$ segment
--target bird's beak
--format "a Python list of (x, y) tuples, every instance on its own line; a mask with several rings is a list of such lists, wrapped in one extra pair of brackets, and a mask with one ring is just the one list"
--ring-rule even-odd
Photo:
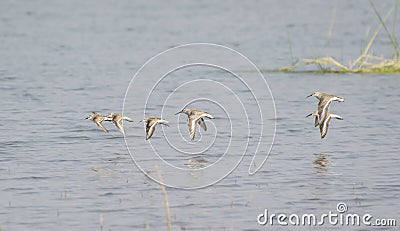
[(182, 111), (178, 111), (180, 112), (175, 113), (175, 115), (182, 113)]
[(311, 94), (306, 97), (307, 98), (308, 98), (312, 96), (314, 94)]
[(311, 113), (306, 116), (307, 117), (308, 117), (312, 115), (312, 113)]

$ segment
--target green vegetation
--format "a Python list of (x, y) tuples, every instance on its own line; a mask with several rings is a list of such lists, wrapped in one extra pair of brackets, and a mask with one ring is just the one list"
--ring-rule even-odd
[[(346, 66), (331, 57), (324, 57), (312, 59), (302, 59), (294, 65), (279, 68), (275, 69), (270, 69), (260, 70), (263, 72), (286, 72), (327, 73), (400, 73), (400, 59), (396, 57), (397, 58), (387, 58), (374, 56), (370, 54), (359, 57), (353, 65)], [(311, 65), (315, 65), (319, 68), (315, 70), (297, 70), (301, 67), (308, 66)]]
[[(361, 55), (357, 59), (350, 61), (348, 65), (343, 64), (331, 57), (322, 57), (310, 59), (301, 59), (297, 62), (293, 62), (292, 65), (275, 69), (270, 69), (260, 70), (263, 72), (280, 72), (303, 73), (305, 72), (310, 73), (400, 73), (400, 55), (399, 46), (395, 36), (395, 26), (396, 16), (399, 0), (397, 0), (395, 5), (391, 8), (384, 18), (381, 17), (371, 0), (370, 3), (379, 20), (380, 24), (375, 30), (364, 49)], [(370, 49), (376, 38), (376, 37), (383, 27), (385, 32), (390, 39), (393, 50), (394, 51), (392, 57), (388, 58), (381, 56), (377, 56), (373, 55)], [(394, 10), (395, 11), (394, 16), (393, 29), (391, 34), (385, 23)], [(306, 67), (313, 65), (317, 67), (317, 69)]]

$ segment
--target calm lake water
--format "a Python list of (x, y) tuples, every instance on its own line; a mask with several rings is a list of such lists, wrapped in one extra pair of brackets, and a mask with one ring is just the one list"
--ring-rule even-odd
[[(189, 2), (167, 1), (117, 1), (0, 1), (0, 92), (3, 121), (0, 125), (0, 230), (167, 230), (164, 198), (159, 185), (150, 178), (158, 179), (154, 166), (158, 165), (167, 189), (173, 230), (307, 230), (312, 229), (367, 230), (380, 228), (363, 226), (299, 226), (259, 225), (256, 217), (266, 209), (271, 213), (298, 214), (312, 213), (319, 216), (330, 211), (337, 213), (337, 204), (342, 201), (348, 206), (347, 213), (370, 214), (375, 218), (397, 218), (397, 227), (385, 227), (381, 230), (399, 230), (400, 214), (400, 135), (399, 74), (298, 74), (264, 73), (263, 77), (252, 71), (248, 61), (204, 49), (198, 49), (193, 53), (199, 56), (210, 54), (210, 61), (231, 66), (232, 73), (217, 66), (197, 65), (177, 69), (155, 84), (175, 61), (191, 61), (187, 56), (176, 53), (145, 69), (140, 69), (151, 57), (172, 47), (190, 43), (215, 43), (234, 49), (247, 57), (261, 70), (289, 65), (295, 59), (329, 55), (345, 63), (358, 57), (368, 36), (372, 34), (379, 22), (369, 2), (364, 0), (338, 1), (197, 1)], [(344, 103), (332, 103), (330, 110), (344, 117), (344, 121), (332, 120), (326, 138), (321, 140), (311, 118), (304, 117), (316, 108), (317, 99), (305, 97), (317, 90), (333, 93), (346, 98)], [(84, 118), (93, 111), (104, 113), (122, 111), (126, 90), (131, 83), (124, 106), (124, 113), (133, 118), (134, 123), (124, 123), (127, 133), (126, 140), (112, 124), (104, 123), (111, 133), (105, 133)], [(205, 109), (217, 118), (206, 122), (209, 131), (197, 133), (195, 142), (189, 142), (185, 115), (173, 115), (186, 105)], [(150, 143), (144, 140), (144, 128), (138, 121), (148, 115), (161, 115), (171, 123), (169, 127), (158, 126)], [(389, 56), (393, 51), (389, 38), (382, 29), (372, 49), (374, 54)], [(396, 1), (373, 1), (383, 18)], [(399, 16), (394, 27), (391, 16), (386, 27), (400, 37)], [(273, 138), (274, 144), (265, 165), (259, 166), (270, 149)], [(249, 168), (261, 168), (253, 175), (248, 174)], [(257, 149), (258, 153), (253, 166), (252, 157)]]

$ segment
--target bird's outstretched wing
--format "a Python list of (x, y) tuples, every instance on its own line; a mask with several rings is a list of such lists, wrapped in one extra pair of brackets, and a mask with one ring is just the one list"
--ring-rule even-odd
[(123, 119), (130, 122), (134, 122), (133, 121), (130, 117), (124, 116)]
[(116, 120), (118, 121), (114, 121), (115, 126), (121, 131), (121, 133), (125, 135), (125, 133), (124, 129), (122, 125), (122, 120)]
[(189, 116), (188, 119), (188, 123), (189, 133), (191, 140), (194, 140), (195, 135), (196, 131), (197, 124), (200, 118), (200, 117)]
[(328, 115), (328, 119), (327, 117), (324, 121), (321, 122), (319, 126), (320, 126), (320, 130), (321, 138), (322, 139), (326, 136), (329, 126), (330, 117)]
[(146, 140), (147, 140), (151, 138), (155, 130), (156, 124), (157, 126), (157, 121), (153, 120), (149, 120), (146, 125)]
[(103, 131), (108, 133), (109, 132), (104, 126), (101, 122), (95, 122), (96, 125), (100, 127)]
[(207, 131), (207, 128), (205, 122), (203, 118), (201, 118), (198, 120), (198, 124), (202, 127), (204, 131)]

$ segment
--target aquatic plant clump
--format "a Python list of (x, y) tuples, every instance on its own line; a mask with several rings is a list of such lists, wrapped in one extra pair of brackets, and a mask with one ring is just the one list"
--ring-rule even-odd
[[(343, 64), (329, 56), (310, 59), (301, 59), (289, 66), (273, 69), (260, 70), (266, 72), (298, 72), (321, 73), (400, 73), (400, 51), (398, 43), (394, 33), (390, 33), (385, 23), (393, 11), (397, 11), (399, 0), (397, 0), (395, 5), (391, 8), (384, 18), (381, 17), (371, 0), (370, 3), (380, 22), (379, 26), (375, 30), (368, 43), (359, 57), (355, 60), (350, 61), (348, 65)], [(376, 56), (369, 51), (379, 32), (383, 27), (391, 42), (394, 52), (391, 58), (386, 58), (382, 56)], [(395, 25), (396, 18), (396, 14), (394, 14), (394, 21), (393, 25)], [(316, 64), (317, 68), (308, 67)]]
[[(294, 65), (283, 67), (277, 69), (267, 70), (261, 70), (267, 72), (304, 72), (327, 73), (400, 73), (400, 58), (393, 58), (393, 59), (375, 56), (368, 54), (360, 61), (353, 63), (351, 63), (347, 66), (339, 62), (331, 57), (326, 57), (311, 59), (302, 59)], [(311, 65), (316, 65), (318, 69), (297, 70), (300, 68), (305, 67)]]

